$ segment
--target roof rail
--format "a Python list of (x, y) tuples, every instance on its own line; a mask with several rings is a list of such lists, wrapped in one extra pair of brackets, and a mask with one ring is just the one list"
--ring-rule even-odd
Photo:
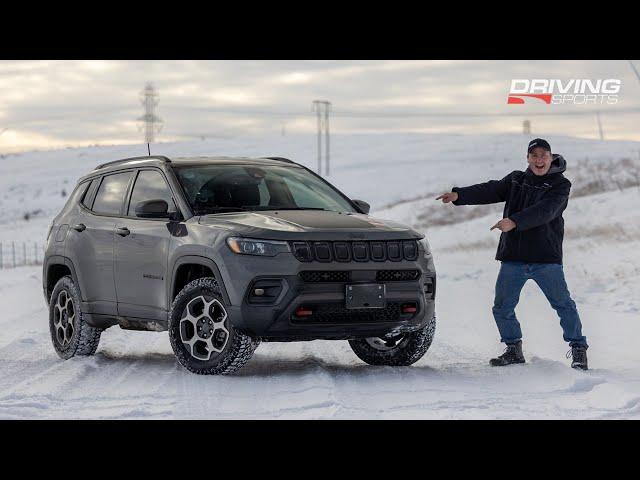
[(160, 160), (166, 163), (171, 163), (171, 161), (168, 157), (164, 156), (157, 156), (148, 156), (132, 157), (108, 162), (98, 165), (94, 170), (102, 169), (102, 168), (113, 165), (130, 161), (139, 160)]
[(273, 160), (276, 161), (280, 161), (288, 163), (295, 164), (295, 162), (289, 159), (282, 157), (270, 156), (268, 157), (260, 157), (260, 158)]

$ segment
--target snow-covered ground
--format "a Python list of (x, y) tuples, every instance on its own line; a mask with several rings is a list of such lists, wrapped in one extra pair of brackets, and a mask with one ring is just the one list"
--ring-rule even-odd
[[(500, 208), (479, 209), (438, 204), (429, 195), (459, 185), (498, 177), (523, 166), (525, 138), (518, 135), (467, 136), (453, 135), (357, 135), (333, 138), (333, 166), (330, 180), (351, 196), (371, 202), (374, 215), (409, 222), (428, 233), (438, 269), (437, 334), (428, 354), (411, 368), (374, 367), (363, 364), (344, 342), (262, 343), (251, 361), (232, 377), (206, 377), (189, 374), (175, 363), (166, 333), (123, 331), (116, 327), (104, 332), (96, 356), (61, 361), (50, 346), (47, 311), (42, 294), (40, 266), (0, 270), (0, 297), (4, 313), (0, 318), (0, 418), (640, 418), (640, 354), (636, 348), (640, 332), (640, 213), (634, 207), (640, 199), (640, 189), (632, 187), (573, 197), (566, 212), (565, 270), (588, 337), (590, 370), (585, 372), (571, 370), (557, 317), (534, 283), (526, 284), (517, 312), (523, 326), (527, 364), (500, 369), (488, 367), (488, 358), (501, 351), (491, 312), (493, 288), (499, 265), (493, 258), (498, 235), (488, 229), (500, 216)], [(0, 241), (43, 241), (47, 224), (66, 199), (59, 194), (63, 188), (69, 193), (76, 179), (99, 162), (143, 153), (142, 147), (121, 146), (24, 153), (0, 158)], [(315, 162), (314, 137), (286, 137), (266, 139), (235, 139), (157, 146), (154, 153), (176, 154), (285, 155), (313, 167)], [(569, 161), (567, 176), (577, 184), (572, 166), (585, 159), (597, 164), (639, 157), (640, 143), (597, 141), (549, 136), (551, 145)], [(41, 210), (25, 222), (22, 215)]]

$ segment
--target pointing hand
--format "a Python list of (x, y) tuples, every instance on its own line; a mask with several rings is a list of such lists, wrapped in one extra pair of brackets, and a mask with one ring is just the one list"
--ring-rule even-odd
[(496, 228), (502, 231), (503, 232), (508, 232), (516, 228), (516, 224), (511, 219), (507, 218), (503, 218), (494, 225), (490, 230), (496, 229)]
[(456, 192), (449, 192), (441, 195), (436, 198), (435, 200), (442, 200), (442, 203), (447, 203), (456, 201), (458, 198), (458, 193)]

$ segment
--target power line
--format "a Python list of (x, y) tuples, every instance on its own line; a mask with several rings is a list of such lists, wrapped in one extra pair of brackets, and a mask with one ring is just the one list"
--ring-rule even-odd
[[(599, 112), (603, 114), (603, 110), (593, 109), (586, 109), (578, 111), (559, 111), (537, 112), (526, 111), (502, 112), (435, 112), (405, 111), (353, 111), (332, 109), (331, 114), (337, 117), (354, 118), (433, 118), (510, 117), (558, 116), (592, 116)], [(196, 110), (205, 113), (223, 113), (239, 115), (276, 116), (303, 117), (308, 116), (306, 112), (283, 111), (235, 110), (201, 107), (170, 107), (164, 106), (164, 110)], [(616, 114), (640, 113), (640, 107), (629, 107), (625, 108), (616, 108), (606, 113)]]

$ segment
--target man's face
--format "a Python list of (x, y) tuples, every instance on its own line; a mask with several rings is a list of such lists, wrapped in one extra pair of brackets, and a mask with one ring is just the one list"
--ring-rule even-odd
[(552, 160), (552, 156), (550, 152), (541, 147), (536, 147), (528, 154), (527, 158), (530, 170), (536, 175), (540, 176), (545, 175), (549, 171), (551, 164)]

